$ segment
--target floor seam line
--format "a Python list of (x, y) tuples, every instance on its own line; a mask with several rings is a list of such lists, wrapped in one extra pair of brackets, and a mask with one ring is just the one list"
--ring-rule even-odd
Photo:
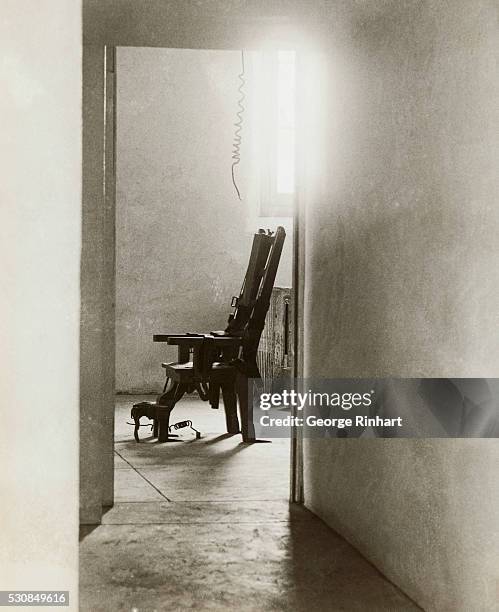
[[(259, 502), (274, 503), (275, 501), (279, 502), (279, 500), (249, 500), (245, 499), (229, 500), (173, 500), (173, 499), (168, 501), (171, 503), (181, 504), (204, 503), (222, 503), (226, 504), (237, 503), (252, 503)], [(131, 500), (129, 501), (116, 501), (113, 506), (123, 504), (141, 503), (146, 504), (165, 503), (160, 500)], [(296, 504), (296, 506), (301, 506), (300, 504)]]
[(159, 521), (149, 522), (112, 523), (103, 522), (102, 525), (109, 526), (122, 526), (145, 525), (183, 525), (187, 526), (206, 525), (216, 524), (219, 525), (231, 525), (235, 526), (240, 525), (263, 525), (265, 526), (271, 524), (275, 525), (277, 524), (281, 525), (288, 524), (292, 522), (295, 524), (299, 522), (307, 522), (313, 519), (305, 519), (298, 521), (285, 520), (267, 521), (254, 521), (242, 522), (226, 521), (222, 522), (217, 520), (207, 521), (182, 522), (178, 521), (163, 522)]
[(165, 495), (151, 482), (142, 474), (126, 459), (118, 452), (115, 447), (114, 452), (124, 461), (142, 478), (155, 490), (160, 494), (163, 499), (170, 503), (171, 503), (171, 500)]

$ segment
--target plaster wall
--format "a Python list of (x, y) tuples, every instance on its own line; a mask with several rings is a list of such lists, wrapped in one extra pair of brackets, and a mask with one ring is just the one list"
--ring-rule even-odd
[(2, 544), (0, 548), (0, 590), (70, 590), (70, 610), (77, 610), (78, 588), (78, 415), (79, 271), (81, 236), (81, 7), (79, 1), (53, 0), (6, 0), (1, 3), (0, 37), (1, 55), (0, 80), (1, 84), (0, 115), (2, 184), (0, 200), (1, 256), (0, 327), (1, 364), (0, 383), (1, 411), (5, 426), (0, 429), (0, 472)]
[(114, 494), (113, 468), (114, 374), (114, 253), (115, 247), (114, 220), (115, 208), (103, 194), (104, 174), (104, 95), (106, 79), (113, 76), (105, 73), (105, 50), (103, 45), (84, 45), (82, 63), (83, 93), (82, 165), (83, 173), (82, 196), (82, 234), (80, 288), (81, 302), (80, 337), (80, 522), (94, 524), (100, 521), (102, 506), (112, 506)]
[[(276, 219), (260, 219), (250, 180), (253, 164), (252, 146), (251, 79), (247, 76), (240, 163), (234, 172), (244, 201), (238, 200), (231, 178), (232, 155), (242, 54), (237, 51), (119, 47), (117, 55), (117, 190), (116, 213), (116, 388), (118, 392), (159, 392), (164, 384), (161, 361), (176, 359), (176, 348), (152, 343), (152, 333), (203, 331), (225, 328), (232, 295), (238, 295), (248, 260), (253, 233), (261, 226), (274, 227)], [(277, 282), (291, 283), (291, 228), (288, 220), (288, 237)]]
[[(305, 373), (317, 377), (393, 376), (496, 377), (499, 372), (499, 248), (497, 237), (499, 230), (499, 85), (497, 63), (499, 48), (498, 8), (494, 1), (457, 2), (371, 2), (367, 12), (347, 3), (337, 4), (336, 34), (328, 54), (329, 90), (324, 99), (328, 114), (326, 172), (322, 194), (308, 202), (306, 252)], [(495, 440), (340, 440), (305, 443), (305, 504), (359, 548), (378, 568), (427, 610), (499, 610), (499, 443)]]

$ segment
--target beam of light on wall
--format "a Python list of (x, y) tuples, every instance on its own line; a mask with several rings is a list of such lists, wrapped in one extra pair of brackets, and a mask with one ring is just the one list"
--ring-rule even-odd
[(331, 137), (337, 133), (339, 110), (329, 85), (332, 78), (333, 67), (327, 63), (324, 55), (314, 50), (305, 49), (298, 53), (296, 67), (297, 80), (296, 105), (299, 111), (296, 117), (296, 134), (299, 145), (296, 152), (297, 198), (300, 206), (305, 210), (308, 201), (322, 199), (325, 195), (326, 184), (333, 171), (330, 164), (338, 147), (331, 146)]
[(277, 131), (276, 137), (277, 141), (276, 188), (277, 194), (293, 194), (295, 190), (295, 82), (296, 78), (295, 57), (295, 51), (278, 51), (277, 58)]

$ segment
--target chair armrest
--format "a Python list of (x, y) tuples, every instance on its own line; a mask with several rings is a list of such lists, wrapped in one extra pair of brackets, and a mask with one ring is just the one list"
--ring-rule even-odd
[(153, 342), (165, 342), (171, 345), (186, 346), (193, 347), (198, 346), (207, 340), (212, 345), (223, 347), (234, 346), (234, 347), (242, 345), (242, 338), (238, 336), (216, 336), (209, 334), (153, 334)]
[(196, 347), (201, 345), (205, 342), (205, 337), (201, 336), (170, 336), (167, 340), (167, 344), (172, 345), (188, 347)]
[[(204, 335), (200, 334), (153, 334), (153, 342), (157, 342), (173, 344), (177, 344), (181, 343), (184, 344), (188, 344), (188, 342), (193, 340), (198, 342), (204, 340)], [(175, 339), (177, 342), (170, 342), (171, 339)]]

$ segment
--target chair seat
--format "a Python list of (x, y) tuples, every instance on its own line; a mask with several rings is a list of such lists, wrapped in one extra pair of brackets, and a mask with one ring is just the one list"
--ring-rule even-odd
[(175, 362), (167, 363), (163, 363), (161, 364), (163, 368), (168, 369), (172, 368), (178, 371), (187, 370), (192, 370), (193, 368), (193, 363), (194, 362), (190, 361), (189, 362), (181, 363)]
[[(179, 362), (163, 363), (161, 364), (169, 377), (180, 382), (198, 382), (206, 379), (202, 379), (198, 376), (195, 377), (194, 372), (193, 361), (181, 363)], [(224, 382), (234, 376), (235, 372), (235, 368), (230, 364), (219, 362), (214, 362), (210, 371), (209, 372), (209, 379), (213, 382)]]

